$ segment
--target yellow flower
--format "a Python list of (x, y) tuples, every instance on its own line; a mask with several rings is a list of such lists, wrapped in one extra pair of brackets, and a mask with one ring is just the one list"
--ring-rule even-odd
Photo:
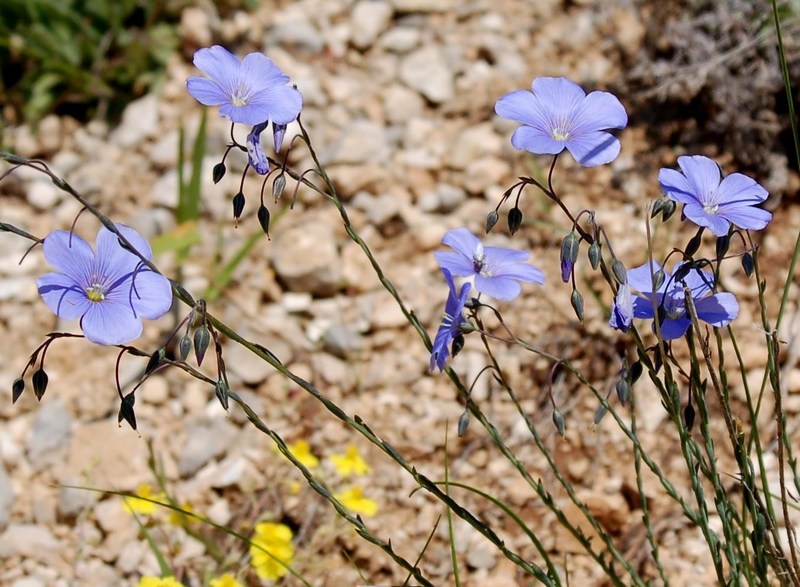
[(252, 558), (252, 564), (261, 579), (275, 580), (287, 574), (288, 570), (285, 565), (289, 566), (294, 555), (294, 549), (292, 543), (292, 530), (284, 524), (263, 522), (256, 525), (254, 536), (249, 550)]
[(136, 587), (184, 587), (182, 583), (178, 582), (174, 577), (167, 577), (143, 576)]
[(346, 449), (345, 454), (332, 454), (329, 458), (335, 467), (340, 476), (346, 477), (353, 474), (359, 476), (366, 475), (370, 470), (369, 466), (360, 455), (355, 445), (349, 445)]
[(210, 587), (242, 587), (241, 583), (237, 581), (233, 575), (227, 573), (216, 579), (212, 579), (209, 583)]
[(356, 513), (369, 517), (374, 516), (378, 510), (378, 506), (376, 502), (363, 496), (363, 489), (359, 486), (355, 486), (335, 494), (334, 497), (341, 502), (344, 507)]
[[(150, 501), (133, 497), (125, 497), (123, 500), (123, 505), (127, 511), (133, 514), (146, 515), (151, 515), (156, 512), (157, 508), (156, 504)], [(152, 487), (148, 484), (142, 484), (137, 489), (135, 493), (140, 497), (165, 503), (167, 502), (166, 496), (162, 493), (152, 494)]]
[(180, 504), (180, 508), (184, 511), (171, 510), (167, 518), (167, 522), (173, 525), (181, 527), (185, 526), (195, 519), (183, 512), (194, 513), (193, 507), (187, 502), (184, 503)]
[(294, 443), (288, 444), (287, 447), (291, 454), (302, 464), (307, 468), (312, 469), (319, 466), (319, 459), (311, 451), (310, 445), (306, 440), (300, 439)]

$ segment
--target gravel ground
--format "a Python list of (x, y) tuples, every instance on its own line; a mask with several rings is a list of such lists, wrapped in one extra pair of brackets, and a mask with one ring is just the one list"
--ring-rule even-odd
[[(303, 120), (357, 227), (409, 306), (433, 333), (446, 292), (432, 255), (446, 229), (465, 225), (479, 233), (488, 213), (517, 175), (542, 171), (508, 144), (514, 126), (492, 114), (496, 98), (543, 75), (567, 76), (588, 89), (620, 86), (627, 64), (642, 51), (649, 17), (632, 1), (479, 0), (462, 4), (451, 0), (308, 0), (265, 4), (255, 12), (221, 20), (209, 2), (185, 10), (180, 27), (183, 43), (158, 91), (131, 104), (118, 127), (48, 116), (35, 132), (27, 127), (5, 129), (4, 142), (20, 155), (42, 158), (107, 214), (153, 237), (176, 231), (178, 129), (194, 137), (202, 109), (184, 90), (194, 49), (217, 42), (240, 54), (262, 50), (290, 75), (304, 95)], [(383, 553), (359, 539), (235, 407), (225, 414), (209, 387), (174, 369), (150, 379), (137, 394), (138, 433), (117, 424), (118, 401), (112, 380), (116, 351), (66, 339), (47, 351), (50, 387), (40, 403), (29, 391), (16, 403), (0, 402), (0, 583), (14, 587), (135, 585), (142, 574), (158, 574), (158, 562), (120, 498), (64, 485), (130, 491), (156, 480), (147, 460), (151, 446), (172, 494), (198, 512), (248, 535), (257, 519), (282, 520), (297, 532), (295, 566), (313, 585), (400, 584), (406, 577)], [(309, 190), (301, 188), (295, 208), (274, 220), (270, 240), (260, 237), (208, 310), (259, 343), (350, 414), (357, 414), (431, 480), (443, 478), (446, 452), (452, 478), (485, 490), (514, 506), (577, 585), (604, 584), (597, 570), (474, 421), (463, 439), (454, 439), (461, 407), (446, 377), (429, 375), (427, 352), (343, 229), (336, 209)], [(557, 461), (589, 508), (646, 577), (655, 577), (641, 523), (630, 444), (612, 422), (590, 426), (596, 405), (589, 392), (566, 379), (557, 391), (568, 426), (564, 440), (557, 436), (542, 388), (551, 365), (517, 348), (502, 349), (502, 366)], [(338, 422), (316, 401), (237, 345), (224, 346), (231, 386), (287, 441), (307, 440), (321, 458), (356, 444), (372, 469), (360, 483), (380, 508), (367, 526), (409, 560), (415, 560), (444, 510), (389, 459)], [(559, 275), (558, 249), (568, 227), (560, 212), (529, 192), (521, 204), (527, 221), (513, 239), (497, 229), (491, 243), (531, 249), (549, 284), (545, 290), (526, 285), (523, 297), (502, 307), (504, 318), (535, 346), (575, 360), (601, 389), (613, 382), (621, 340), (608, 329), (602, 308), (588, 298), (584, 325), (577, 324)], [(642, 262), (644, 206), (659, 194), (657, 169), (673, 165), (680, 148), (649, 143), (642, 124), (621, 132), (622, 154), (612, 165), (585, 170), (566, 157), (559, 162), (557, 182), (568, 206), (596, 208), (620, 258), (630, 266)], [(184, 263), (169, 251), (155, 259), (167, 276), (181, 270), (184, 286), (198, 297), (220, 283), (221, 268), (259, 229), (255, 216), (258, 180), (247, 179), (248, 206), (237, 228), (231, 219), (230, 197), (237, 191), (242, 162), (233, 161), (219, 185), (211, 182), (211, 170), (224, 151), (229, 126), (210, 112), (199, 242)], [(38, 249), (19, 263), (28, 245), (17, 237), (0, 233), (0, 337), (7, 341), (0, 379), (8, 388), (46, 333), (78, 326), (58, 323), (37, 297), (35, 278), (47, 269)], [(38, 174), (22, 169), (0, 184), (0, 218), (39, 236), (69, 227), (81, 207)], [(715, 578), (700, 531), (689, 526), (652, 477), (644, 481), (667, 570), (675, 585), (714, 584)], [(581, 517), (560, 491), (513, 405), (482, 377), (472, 393), (528, 470), (550, 486), (569, 520)], [(501, 586), (531, 584), (471, 527), (457, 519), (454, 532), (464, 585)], [(689, 488), (675, 439), (662, 428), (665, 415), (655, 391), (642, 381), (636, 388), (641, 439), (682, 492)], [(800, 219), (792, 191), (798, 180), (791, 174), (775, 195), (775, 219), (762, 237), (769, 282), (782, 283)], [(204, 546), (163, 521), (151, 530), (177, 572), (187, 568), (186, 585), (198, 585), (219, 570)], [(743, 301), (738, 324), (749, 380), (760, 381), (764, 358), (752, 283), (732, 269), (725, 286)], [(528, 538), (486, 501), (464, 492), (457, 497), (525, 557), (536, 557)], [(434, 585), (453, 584), (444, 517), (419, 564)], [(800, 370), (790, 344), (783, 360), (787, 410), (795, 431), (800, 409)], [(469, 382), (487, 361), (474, 340), (452, 365)], [(148, 325), (138, 347), (154, 350), (174, 326), (167, 317)], [(245, 546), (218, 535), (230, 569), (246, 568)], [(783, 339), (792, 342), (799, 327), (795, 278)], [(655, 238), (665, 248), (692, 233), (673, 222)], [(122, 363), (122, 381), (134, 380), (144, 364), (131, 360)], [(98, 224), (83, 214), (75, 230), (92, 240)], [(297, 170), (309, 167), (309, 156), (297, 145), (291, 160)], [(327, 461), (320, 474), (334, 485), (339, 482)], [(720, 468), (734, 471), (732, 455), (721, 453)], [(580, 283), (596, 283), (587, 267), (579, 267)], [(769, 290), (770, 309), (777, 307), (778, 292)], [(732, 379), (732, 394), (741, 398), (741, 383)], [(259, 586), (254, 575), (241, 580)]]

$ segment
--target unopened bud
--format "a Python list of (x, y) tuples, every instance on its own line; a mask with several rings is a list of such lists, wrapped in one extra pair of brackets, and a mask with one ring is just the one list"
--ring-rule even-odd
[(596, 239), (590, 246), (588, 250), (588, 257), (593, 270), (596, 270), (599, 266), (601, 259), (601, 247), (600, 243)]
[(700, 246), (702, 239), (703, 228), (701, 228), (689, 241), (684, 252), (685, 256), (690, 257), (696, 253)]
[(662, 197), (655, 201), (652, 208), (651, 213), (651, 218), (655, 218), (658, 214), (662, 212), (666, 200)]
[(724, 257), (728, 251), (730, 243), (730, 235), (725, 235), (717, 238), (716, 245), (716, 256), (718, 260)]
[(619, 400), (622, 405), (625, 406), (629, 398), (630, 392), (630, 386), (626, 378), (622, 378), (617, 381), (616, 386), (616, 392)]
[(658, 291), (664, 283), (665, 279), (665, 273), (663, 269), (659, 269), (654, 272), (653, 276), (654, 284), (653, 282), (654, 291)]
[(166, 354), (164, 347), (158, 349), (152, 353), (148, 362), (145, 369), (145, 375), (149, 375), (151, 373), (160, 365), (161, 361), (165, 358)]
[(284, 192), (286, 185), (285, 173), (280, 173), (273, 182), (272, 189), (273, 200), (278, 200)]
[(32, 374), (32, 382), (34, 393), (38, 399), (36, 400), (41, 400), (46, 390), (48, 383), (49, 379), (46, 373), (43, 368), (40, 368)]
[(191, 338), (186, 334), (182, 336), (179, 342), (179, 352), (181, 360), (185, 361), (188, 357), (191, 351), (192, 343)]
[(265, 234), (269, 237), (269, 231), (270, 215), (269, 210), (263, 204), (258, 207), (257, 213), (257, 217), (260, 225)]
[(684, 422), (687, 430), (691, 432), (694, 423), (695, 417), (695, 410), (692, 404), (688, 403), (684, 410)]
[(135, 398), (134, 392), (131, 392), (121, 400), (120, 409), (118, 415), (118, 423), (120, 423), (124, 420), (130, 425), (133, 430), (137, 429), (135, 414), (134, 410)]
[(617, 280), (621, 284), (627, 284), (627, 275), (626, 270), (623, 264), (619, 260), (615, 258), (612, 262), (612, 270)]
[(523, 219), (523, 215), (521, 210), (516, 206), (509, 210), (508, 215), (508, 225), (510, 233), (513, 235), (517, 232), (521, 225)]
[(558, 409), (554, 409), (552, 415), (552, 419), (555, 426), (560, 436), (563, 437), (565, 436), (565, 424), (564, 417)]
[(578, 255), (580, 240), (575, 232), (571, 232), (563, 238), (560, 255), (561, 265), (561, 275), (562, 279), (565, 283), (569, 281)]
[(499, 214), (496, 209), (488, 214), (486, 221), (486, 233), (489, 233), (499, 220)]
[(214, 166), (212, 171), (212, 175), (213, 183), (215, 184), (219, 183), (224, 176), (226, 172), (226, 167), (223, 161)]
[(607, 410), (603, 404), (599, 404), (597, 408), (594, 417), (593, 421), (594, 425), (598, 425), (602, 420), (606, 416)]
[(669, 220), (674, 213), (676, 209), (676, 203), (671, 200), (666, 200), (663, 207), (662, 212), (662, 221), (665, 222)]
[(630, 372), (630, 380), (631, 384), (636, 383), (641, 376), (643, 372), (643, 367), (641, 361), (636, 361), (631, 365)]
[(742, 261), (741, 261), (743, 269), (747, 277), (749, 277), (753, 274), (754, 270), (754, 260), (752, 255), (749, 251), (745, 251), (742, 257)]
[(224, 378), (220, 376), (217, 381), (215, 385), (215, 394), (218, 400), (222, 406), (224, 410), (228, 411), (229, 407), (228, 394), (228, 387), (224, 380)]
[(25, 387), (25, 383), (22, 378), (18, 378), (13, 382), (12, 389), (12, 403), (16, 403), (16, 402), (24, 391)]
[(234, 218), (238, 220), (241, 216), (243, 212), (246, 203), (244, 194), (240, 191), (234, 196), (232, 200), (233, 210), (233, 214)]
[(572, 291), (570, 300), (572, 307), (575, 312), (578, 319), (583, 323), (584, 317), (584, 301), (582, 296), (579, 291), (576, 289)]
[(459, 418), (458, 423), (457, 429), (458, 437), (461, 438), (464, 436), (468, 428), (470, 421), (469, 413), (466, 409)]
[(203, 324), (195, 331), (194, 340), (195, 353), (198, 366), (202, 364), (203, 359), (210, 342), (210, 333), (207, 327)]
[(458, 335), (454, 337), (452, 342), (451, 349), (451, 356), (454, 357), (462, 350), (465, 343), (465, 339), (462, 334), (458, 334)]

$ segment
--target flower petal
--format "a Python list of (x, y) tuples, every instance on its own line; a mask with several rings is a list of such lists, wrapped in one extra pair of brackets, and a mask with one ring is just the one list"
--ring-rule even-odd
[[(634, 289), (645, 295), (653, 291), (653, 282), (651, 276), (651, 271), (650, 267), (652, 263), (652, 274), (654, 275), (658, 270), (662, 269), (662, 265), (654, 260), (626, 271), (627, 279), (627, 283)], [(665, 281), (657, 291), (662, 292), (666, 286), (666, 282), (670, 279), (671, 275), (665, 271)]]
[[(677, 319), (668, 319), (663, 322), (660, 329), (662, 338), (665, 340), (671, 340), (682, 337), (687, 331), (691, 323), (690, 318), (679, 318)], [(653, 328), (655, 332), (655, 324)]]
[[(480, 239), (464, 227), (449, 230), (442, 239), (442, 243), (448, 246), (471, 261), (480, 243)], [(453, 275), (459, 275), (458, 273), (452, 272)]]
[(230, 95), (225, 93), (219, 85), (209, 79), (198, 77), (189, 77), (186, 83), (188, 93), (203, 105), (210, 106), (219, 106), (230, 102)]
[(698, 199), (693, 190), (694, 188), (683, 174), (674, 169), (662, 168), (659, 172), (659, 182), (662, 190), (668, 198), (679, 203), (697, 203)]
[[(713, 274), (703, 270), (692, 268), (683, 280), (690, 290), (692, 298), (695, 300), (702, 298), (711, 292), (715, 282)], [(673, 269), (673, 273), (677, 271), (679, 267), (684, 263), (678, 263)], [(682, 290), (684, 284), (678, 284), (677, 287)]]
[(265, 112), (267, 115), (260, 120), (270, 120), (274, 123), (283, 124), (288, 124), (297, 118), (302, 108), (303, 101), (302, 94), (295, 88), (288, 86), (278, 86), (264, 89), (253, 95), (246, 108)]
[(768, 197), (768, 191), (764, 188), (753, 179), (740, 173), (732, 173), (724, 178), (720, 184), (718, 190), (720, 205), (752, 205), (761, 203)]
[(76, 234), (61, 230), (57, 230), (50, 234), (44, 239), (43, 248), (44, 256), (48, 263), (72, 280), (74, 284), (83, 287), (87, 286), (94, 268), (95, 256), (90, 245)]
[[(96, 240), (97, 253), (96, 258), (96, 279), (110, 285), (114, 284), (129, 277), (141, 261), (136, 255), (123, 247), (118, 237), (105, 227), (101, 227)], [(130, 244), (148, 260), (152, 259), (152, 251), (148, 242), (132, 228), (118, 223), (117, 228)]]
[(195, 53), (193, 59), (193, 64), (211, 78), (224, 91), (228, 92), (236, 87), (240, 79), (240, 74), (242, 65), (238, 58), (222, 46), (216, 45), (211, 47), (198, 49)]
[(440, 268), (449, 270), (452, 275), (462, 277), (468, 277), (475, 274), (474, 266), (471, 260), (458, 253), (446, 251), (437, 251), (433, 253)]
[(568, 144), (564, 141), (555, 139), (548, 133), (537, 127), (526, 126), (522, 126), (513, 133), (511, 140), (512, 146), (519, 150), (524, 150), (536, 154), (550, 154), (554, 155), (560, 153)]
[(132, 276), (130, 298), (137, 316), (153, 320), (161, 317), (170, 309), (173, 299), (171, 284), (166, 277), (147, 268), (142, 268)]
[(495, 276), (488, 278), (477, 273), (474, 284), (476, 290), (487, 295), (499, 300), (508, 301), (517, 297), (521, 291), (521, 286), (515, 280), (510, 277), (500, 276)]
[(637, 318), (651, 319), (655, 316), (653, 308), (653, 303), (650, 298), (640, 297), (636, 296), (632, 301), (633, 316)]
[(704, 196), (717, 191), (721, 180), (721, 172), (717, 163), (705, 156), (696, 155), (694, 156), (684, 156), (678, 157), (678, 164), (688, 181), (692, 191), (698, 201), (702, 201)]
[(733, 293), (723, 292), (696, 301), (695, 306), (698, 318), (716, 327), (722, 327), (727, 325), (739, 315), (739, 307), (738, 302)]
[(538, 101), (534, 95), (529, 90), (516, 90), (503, 96), (496, 102), (495, 109), (496, 114), (500, 117), (519, 122), (531, 126), (538, 127), (543, 126), (545, 121), (542, 116)]
[(540, 77), (533, 80), (532, 89), (535, 96), (543, 105), (543, 110), (548, 109), (555, 119), (562, 117), (573, 118), (575, 113), (586, 96), (585, 92), (579, 85), (564, 77)]
[(698, 203), (688, 203), (684, 204), (683, 213), (686, 217), (699, 226), (707, 227), (714, 234), (718, 237), (727, 235), (731, 223), (719, 214), (711, 214), (707, 213), (702, 205)]
[(622, 129), (627, 125), (628, 117), (624, 107), (616, 96), (610, 93), (602, 91), (593, 91), (588, 94), (579, 105), (573, 123), (573, 131), (583, 133), (604, 130), (609, 128)]
[(61, 273), (49, 273), (37, 278), (37, 289), (43, 300), (53, 313), (65, 320), (71, 320), (79, 318), (85, 313), (91, 303), (82, 289), (76, 285), (72, 279)]
[(606, 164), (614, 160), (619, 154), (621, 147), (619, 140), (608, 132), (602, 131), (595, 131), (587, 133), (577, 133), (566, 142), (566, 147), (580, 165), (588, 167), (592, 167)]
[(139, 337), (143, 329), (141, 320), (135, 317), (129, 306), (114, 299), (107, 298), (103, 301), (92, 303), (81, 320), (81, 327), (86, 338), (95, 343), (105, 345), (125, 344)]
[(759, 230), (763, 229), (772, 219), (772, 213), (754, 206), (720, 206), (719, 215), (732, 223), (742, 229)]

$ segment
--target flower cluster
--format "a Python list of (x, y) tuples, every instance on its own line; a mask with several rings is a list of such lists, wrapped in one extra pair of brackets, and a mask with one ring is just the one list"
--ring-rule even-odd
[(260, 579), (273, 580), (281, 578), (288, 573), (288, 568), (294, 556), (294, 547), (292, 543), (293, 534), (290, 528), (284, 524), (268, 522), (263, 522), (256, 525), (254, 535), (251, 541), (250, 552), (252, 563)]

